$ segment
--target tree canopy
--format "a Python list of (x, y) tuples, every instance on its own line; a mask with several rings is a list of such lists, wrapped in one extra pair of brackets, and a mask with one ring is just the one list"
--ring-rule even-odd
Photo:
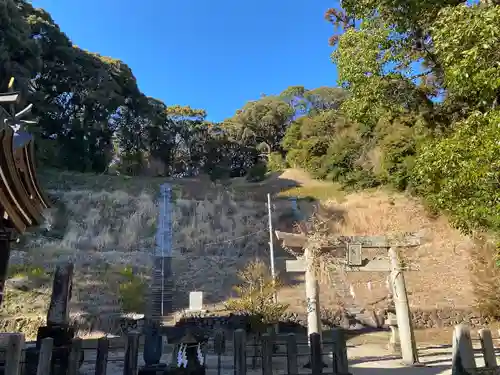
[(446, 211), (463, 231), (485, 228), (500, 231), (500, 108), (500, 0), (467, 1), (456, 0), (342, 0), (339, 7), (326, 10), (325, 18), (333, 27), (331, 59), (338, 69), (338, 87), (311, 88), (292, 86), (279, 93), (248, 102), (231, 117), (219, 123), (208, 122), (206, 111), (148, 97), (141, 92), (131, 69), (122, 61), (83, 50), (73, 44), (45, 10), (35, 8), (26, 0), (4, 0), (0, 5), (0, 87), (5, 88), (10, 77), (14, 77), (34, 107), (39, 123), (28, 130), (36, 134), (39, 159), (44, 166), (98, 173), (114, 170), (120, 173), (183, 176), (209, 173), (213, 180), (245, 175), (261, 179), (267, 171), (299, 166), (319, 178), (338, 182), (351, 189), (388, 185), (421, 194), (433, 209)]

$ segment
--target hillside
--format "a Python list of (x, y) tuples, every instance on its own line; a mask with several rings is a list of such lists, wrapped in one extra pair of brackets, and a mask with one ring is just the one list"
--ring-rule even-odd
[[(422, 309), (454, 307), (464, 309), (472, 307), (473, 301), (467, 266), (471, 241), (450, 227), (445, 218), (431, 218), (418, 201), (400, 193), (378, 190), (350, 194), (341, 191), (337, 185), (313, 180), (304, 172), (289, 170), (254, 185), (237, 178), (228, 186), (215, 186), (205, 179), (136, 178), (47, 171), (39, 172), (44, 188), (56, 203), (47, 216), (47, 228), (25, 236), (12, 254), (5, 301), (0, 313), (10, 317), (4, 324), (17, 324), (18, 328), (31, 333), (45, 316), (50, 285), (50, 272), (59, 261), (71, 260), (76, 264), (71, 314), (81, 321), (91, 321), (105, 329), (105, 319), (123, 311), (141, 313), (143, 285), (149, 278), (157, 212), (154, 199), (160, 183), (170, 182), (175, 191), (173, 265), (177, 308), (186, 307), (188, 291), (200, 290), (204, 292), (208, 309), (216, 309), (231, 295), (237, 272), (255, 257), (268, 258), (267, 214), (264, 199), (267, 192), (273, 193), (275, 226), (280, 229), (291, 229), (283, 218), (290, 214), (290, 203), (282, 195), (313, 196), (320, 192), (322, 204), (338, 212), (337, 232), (344, 234), (378, 234), (398, 232), (420, 232), (424, 240), (424, 245), (408, 254), (408, 258), (420, 267), (420, 271), (406, 274), (412, 307)], [(352, 282), (358, 306), (367, 306), (386, 296), (385, 274), (349, 274), (347, 286)], [(304, 293), (300, 277), (292, 277), (279, 294), (280, 300), (291, 305), (290, 312), (303, 313)], [(335, 310), (347, 295), (336, 296), (342, 287), (326, 284), (321, 286), (321, 303), (323, 308)], [(306, 212), (309, 200), (300, 201), (300, 209)], [(283, 250), (278, 249), (277, 257), (287, 256)], [(373, 286), (370, 292), (367, 287), (369, 280)], [(446, 285), (435, 280), (447, 280)], [(278, 262), (282, 272), (283, 262)]]

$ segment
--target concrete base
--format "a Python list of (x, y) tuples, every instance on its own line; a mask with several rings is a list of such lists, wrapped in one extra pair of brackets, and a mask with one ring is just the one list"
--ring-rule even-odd
[(392, 354), (401, 354), (401, 346), (399, 344), (395, 343), (389, 342), (388, 347), (387, 345), (388, 351)]

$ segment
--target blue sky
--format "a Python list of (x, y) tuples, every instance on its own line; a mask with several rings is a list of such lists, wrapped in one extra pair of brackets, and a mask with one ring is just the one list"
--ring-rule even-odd
[(208, 120), (219, 121), (231, 116), (249, 100), (258, 99), (262, 93), (269, 95), (278, 93), (292, 85), (302, 85), (308, 88), (336, 85), (336, 70), (330, 59), (332, 48), (327, 44), (333, 28), (322, 18), (326, 9), (336, 5), (337, 1), (308, 0), (255, 0), (247, 2), (231, 0), (185, 0), (181, 1), (161, 0), (78, 0), (32, 0), (33, 6), (45, 8), (75, 44), (90, 51), (121, 59), (131, 67), (138, 81), (140, 89), (147, 95), (161, 99), (168, 105), (179, 104), (208, 110)]

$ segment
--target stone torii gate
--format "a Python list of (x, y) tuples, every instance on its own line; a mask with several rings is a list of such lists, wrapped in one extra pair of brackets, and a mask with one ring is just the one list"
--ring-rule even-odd
[[(391, 285), (396, 311), (396, 315), (400, 338), (402, 359), (406, 365), (418, 365), (418, 357), (403, 272), (403, 268), (395, 250), (396, 247), (415, 247), (420, 245), (420, 238), (414, 234), (406, 234), (397, 239), (392, 240), (387, 236), (339, 236), (332, 240), (332, 244), (321, 248), (321, 253), (327, 253), (336, 258), (345, 259), (344, 267), (347, 272), (359, 271), (372, 272), (390, 272)], [(284, 246), (293, 250), (295, 254), (303, 253), (299, 259), (286, 261), (286, 272), (305, 272), (305, 283), (308, 319), (308, 335), (315, 333), (321, 334), (320, 326), (319, 305), (319, 286), (313, 268), (313, 255), (307, 244), (307, 235), (275, 231), (277, 238), (282, 241)], [(373, 257), (367, 260), (363, 256), (363, 248), (376, 248), (389, 250), (385, 258)]]

